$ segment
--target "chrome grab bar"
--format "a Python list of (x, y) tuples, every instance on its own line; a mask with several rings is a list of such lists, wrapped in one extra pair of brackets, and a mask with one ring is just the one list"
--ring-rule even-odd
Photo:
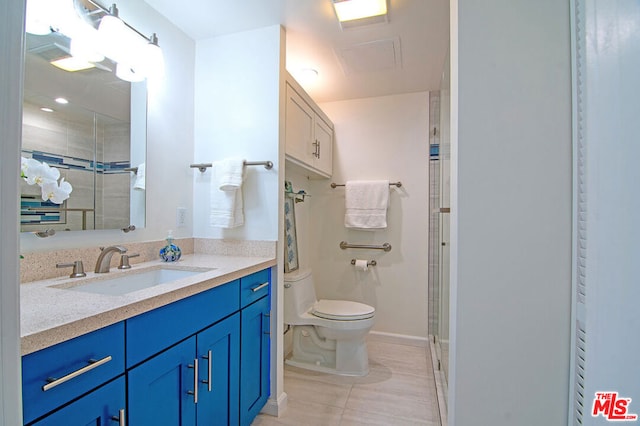
[(53, 388), (74, 378), (90, 371), (112, 360), (112, 356), (109, 355), (97, 361), (92, 359), (87, 362), (90, 364), (60, 378), (48, 378), (47, 381), (48, 383), (41, 387), (44, 392)]
[[(398, 181), (399, 182), (391, 182), (390, 181), (389, 186), (395, 186), (399, 188), (402, 187), (402, 182)], [(334, 189), (337, 187), (342, 187), (347, 185), (345, 184), (341, 184), (331, 183), (330, 186)]]
[(391, 251), (392, 247), (389, 243), (385, 243), (381, 245), (370, 245), (354, 244), (350, 244), (346, 241), (342, 241), (339, 246), (340, 246), (340, 248), (344, 250), (349, 248), (366, 249), (383, 250), (387, 252)]
[[(269, 161), (244, 161), (244, 166), (252, 166), (261, 165), (265, 167), (265, 169), (269, 170), (273, 168), (273, 162)], [(193, 168), (198, 168), (200, 172), (205, 173), (206, 169), (212, 167), (212, 163), (200, 163), (196, 164), (191, 164), (190, 167)]]

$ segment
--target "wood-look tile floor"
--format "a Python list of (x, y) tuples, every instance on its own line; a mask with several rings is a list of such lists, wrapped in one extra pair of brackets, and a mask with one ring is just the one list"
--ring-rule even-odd
[(365, 377), (345, 377), (310, 371), (285, 365), (284, 380), (284, 389), (288, 397), (287, 410), (278, 418), (261, 413), (253, 422), (253, 426), (289, 425), (320, 426), (337, 425), (341, 426), (362, 425), (398, 426), (415, 425), (440, 426), (440, 421), (435, 383), (429, 347), (423, 348), (377, 341), (368, 341), (368, 348), (371, 372)]

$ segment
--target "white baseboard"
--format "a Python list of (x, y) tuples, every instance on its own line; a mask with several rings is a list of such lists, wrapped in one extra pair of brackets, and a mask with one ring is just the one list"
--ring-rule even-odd
[(409, 346), (422, 347), (426, 348), (428, 346), (429, 342), (427, 337), (412, 336), (408, 335), (375, 331), (371, 331), (367, 338), (370, 341), (374, 341), (397, 344), (401, 344)]
[(262, 407), (261, 413), (273, 416), (278, 417), (286, 410), (288, 401), (288, 397), (286, 393), (282, 392), (277, 398), (268, 398), (267, 402), (263, 408)]

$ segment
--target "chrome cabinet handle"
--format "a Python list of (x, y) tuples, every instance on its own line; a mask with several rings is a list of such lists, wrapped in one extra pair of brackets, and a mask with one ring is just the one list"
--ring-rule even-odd
[(194, 364), (189, 364), (188, 367), (194, 369), (194, 390), (192, 391), (187, 391), (187, 394), (192, 395), (193, 395), (194, 399), (194, 404), (198, 404), (198, 379), (199, 381), (198, 374), (198, 360), (196, 357), (194, 360)]
[(211, 392), (212, 388), (212, 352), (213, 351), (209, 350), (206, 356), (202, 356), (203, 359), (207, 359), (208, 361), (208, 369), (207, 378), (206, 380), (202, 380), (202, 384), (203, 383), (208, 385), (208, 391)]
[(48, 378), (47, 381), (48, 383), (41, 387), (44, 392), (57, 386), (74, 378), (90, 371), (112, 360), (112, 356), (109, 355), (102, 359), (96, 361), (96, 360), (91, 359), (87, 362), (90, 364), (86, 366), (79, 369), (60, 378)]
[(118, 417), (114, 416), (111, 417), (111, 420), (116, 421), (118, 421), (119, 426), (126, 426), (125, 419), (125, 410), (120, 408)]
[(256, 287), (252, 288), (251, 289), (252, 292), (256, 292), (268, 286), (269, 284), (269, 282), (264, 282), (266, 283), (261, 284)]

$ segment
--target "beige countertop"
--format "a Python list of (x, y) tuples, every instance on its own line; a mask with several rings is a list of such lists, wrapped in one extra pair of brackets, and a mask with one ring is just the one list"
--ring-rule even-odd
[[(153, 261), (135, 264), (130, 270), (119, 270), (113, 267), (110, 273), (102, 274), (87, 272), (86, 278), (57, 278), (23, 284), (20, 286), (21, 296), (21, 352), (25, 355), (154, 309), (272, 266), (276, 264), (276, 258), (212, 255), (184, 255), (178, 262)], [(146, 270), (161, 267), (190, 268), (203, 268), (204, 272), (188, 277), (120, 295), (109, 295), (77, 291), (72, 288), (85, 282), (109, 279)]]

